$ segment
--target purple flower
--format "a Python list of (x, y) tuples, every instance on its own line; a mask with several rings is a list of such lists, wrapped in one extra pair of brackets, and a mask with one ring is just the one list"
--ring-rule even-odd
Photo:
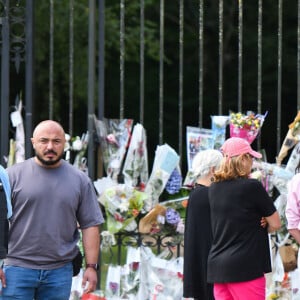
[(166, 218), (166, 222), (172, 225), (177, 225), (179, 223), (180, 219), (180, 215), (175, 209), (171, 208), (167, 208), (165, 218)]
[(165, 188), (168, 193), (172, 195), (178, 193), (182, 185), (182, 177), (176, 167), (170, 176), (170, 177), (167, 183)]

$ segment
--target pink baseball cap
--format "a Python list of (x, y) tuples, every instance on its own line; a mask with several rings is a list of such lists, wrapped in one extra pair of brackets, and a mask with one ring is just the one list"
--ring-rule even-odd
[(247, 153), (256, 158), (261, 158), (262, 154), (253, 150), (248, 142), (244, 139), (236, 137), (232, 137), (232, 138), (227, 139), (224, 143), (221, 148), (221, 150), (224, 156), (232, 157), (244, 154), (248, 154)]

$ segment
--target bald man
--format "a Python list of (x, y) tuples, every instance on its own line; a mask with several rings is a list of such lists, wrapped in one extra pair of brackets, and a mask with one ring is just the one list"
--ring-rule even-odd
[(77, 256), (78, 252), (77, 244), (79, 239), (78, 223), (81, 231), (86, 264), (82, 285), (87, 293), (95, 290), (97, 282), (98, 258), (100, 246), (99, 226), (104, 222), (93, 185), (89, 177), (83, 172), (75, 168), (63, 159), (65, 142), (65, 132), (60, 124), (51, 120), (46, 120), (37, 125), (30, 140), (36, 155), (7, 169), (12, 192), (12, 198), (13, 214), (10, 220), (8, 251), (0, 277), (3, 287), (0, 299), (45, 300), (69, 300), (73, 273), (72, 260)]

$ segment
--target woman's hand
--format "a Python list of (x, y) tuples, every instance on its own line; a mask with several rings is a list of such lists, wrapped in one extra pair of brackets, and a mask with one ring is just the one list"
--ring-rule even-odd
[(268, 224), (266, 218), (264, 217), (262, 217), (260, 223), (261, 227), (266, 228)]

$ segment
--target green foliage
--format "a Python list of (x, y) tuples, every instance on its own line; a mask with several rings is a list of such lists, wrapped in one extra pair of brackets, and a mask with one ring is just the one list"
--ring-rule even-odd
[[(124, 23), (125, 31), (124, 37), (125, 41), (125, 60), (128, 62), (133, 62), (138, 63), (140, 58), (140, 1), (125, 1), (125, 8), (126, 6)], [(106, 59), (109, 61), (115, 61), (115, 54), (119, 52), (120, 46), (120, 24), (121, 20), (120, 11), (120, 1), (112, 1), (106, 6), (105, 15), (106, 30), (105, 35), (110, 38), (105, 41), (105, 45), (107, 50)], [(145, 38), (145, 55), (157, 61), (159, 57), (158, 28), (158, 24), (150, 20), (145, 16), (144, 32)], [(151, 9), (151, 7), (155, 1), (151, 0), (145, 0), (145, 10), (147, 14), (147, 9)]]
[[(203, 54), (200, 58), (199, 49), (199, 0), (184, 1), (183, 54), (183, 126), (199, 126), (199, 62), (203, 63), (203, 127), (207, 128), (211, 126), (210, 115), (218, 115), (219, 53), (219, 0), (204, 1), (203, 10)], [(179, 83), (179, 1), (164, 1), (164, 49), (163, 99), (164, 113), (162, 122), (164, 127), (163, 140), (176, 149), (178, 145), (178, 129), (179, 107), (178, 103)], [(149, 155), (153, 155), (158, 141), (159, 120), (160, 40), (160, 0), (145, 0), (145, 78), (144, 87), (145, 97), (144, 120), (143, 124), (147, 131)], [(262, 132), (264, 136), (275, 136), (277, 110), (278, 50), (278, 3), (271, 0), (264, 0), (263, 4), (262, 17), (262, 111), (270, 111)], [(54, 49), (53, 83), (54, 93), (54, 118), (60, 121), (68, 129), (69, 113), (69, 85), (70, 36), (69, 9), (70, 0), (54, 1), (54, 29), (53, 33)], [(124, 85), (125, 117), (138, 122), (140, 117), (140, 1), (125, 0), (124, 44), (125, 48)], [(86, 131), (88, 87), (88, 45), (89, 9), (87, 1), (75, 0), (74, 8), (74, 136)], [(49, 110), (50, 24), (50, 1), (34, 1), (34, 35), (35, 80), (34, 123), (48, 117)], [(281, 123), (285, 126), (291, 122), (295, 113), (297, 97), (297, 0), (283, 2), (282, 63), (282, 108)], [(120, 118), (120, 0), (105, 1), (105, 117)], [(238, 99), (238, 1), (229, 0), (224, 2), (223, 25), (223, 98), (222, 113), (227, 115), (230, 110), (237, 111)], [(244, 112), (248, 110), (257, 111), (257, 99), (258, 15), (257, 2), (243, 0), (243, 39), (242, 104)], [(262, 148), (267, 147), (268, 156), (275, 157), (275, 138), (266, 142), (262, 138)], [(97, 6), (95, 12), (96, 27), (96, 55), (98, 55), (98, 22), (99, 12)], [(12, 96), (16, 87), (19, 78), (12, 78)], [(97, 110), (98, 87), (95, 86), (95, 106)], [(97, 76), (98, 67), (95, 66)]]

